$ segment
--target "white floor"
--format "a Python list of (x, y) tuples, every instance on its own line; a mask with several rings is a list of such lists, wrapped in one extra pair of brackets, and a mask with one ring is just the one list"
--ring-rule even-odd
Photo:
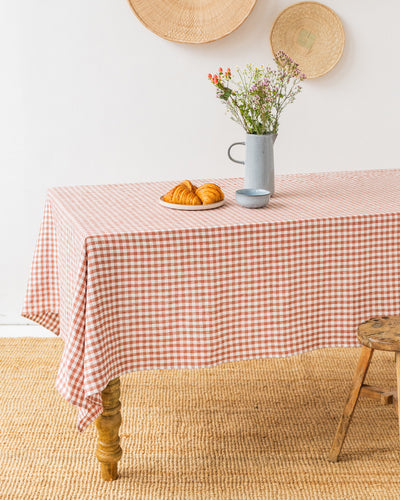
[(49, 331), (43, 328), (38, 325), (22, 324), (16, 325), (0, 324), (0, 337), (45, 337), (56, 338), (56, 335)]

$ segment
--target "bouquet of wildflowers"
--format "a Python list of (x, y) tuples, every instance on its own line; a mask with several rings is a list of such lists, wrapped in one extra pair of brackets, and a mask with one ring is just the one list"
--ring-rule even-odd
[(251, 64), (247, 65), (244, 70), (237, 69), (238, 81), (233, 81), (230, 67), (225, 72), (220, 67), (218, 74), (209, 74), (208, 78), (217, 90), (216, 97), (225, 103), (232, 119), (241, 125), (247, 133), (260, 135), (278, 132), (280, 116), (284, 108), (295, 100), (295, 96), (302, 90), (300, 84), (306, 77), (299, 69), (297, 64), (282, 51), (278, 51), (274, 58), (277, 68), (263, 67), (258, 68)]

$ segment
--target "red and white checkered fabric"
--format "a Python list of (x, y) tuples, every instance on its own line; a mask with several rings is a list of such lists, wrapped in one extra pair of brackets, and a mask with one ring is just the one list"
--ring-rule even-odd
[(66, 343), (57, 380), (57, 388), (67, 400), (80, 408), (78, 427), (81, 431), (102, 412), (100, 393), (111, 379), (131, 371), (147, 369), (205, 367), (223, 362), (265, 357), (286, 356), (324, 347), (357, 345), (355, 331), (358, 323), (373, 315), (400, 314), (400, 170), (286, 175), (278, 177), (276, 194), (265, 209), (251, 210), (240, 207), (234, 200), (234, 191), (242, 186), (243, 179), (215, 179), (226, 194), (226, 204), (218, 209), (200, 212), (171, 210), (160, 205), (157, 199), (177, 183), (172, 182), (114, 185), (62, 187), (49, 190), (44, 216), (31, 272), (23, 314), (61, 336)]

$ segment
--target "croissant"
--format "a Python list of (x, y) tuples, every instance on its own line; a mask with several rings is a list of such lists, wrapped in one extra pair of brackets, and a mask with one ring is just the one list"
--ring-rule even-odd
[(191, 184), (190, 181), (184, 181), (172, 189), (163, 197), (165, 201), (169, 203), (189, 205), (201, 205), (202, 203), (199, 197), (195, 193), (196, 187)]
[(181, 184), (185, 186), (191, 191), (194, 193), (196, 192), (197, 188), (196, 186), (192, 184), (189, 180), (185, 180), (180, 183)]
[(195, 193), (200, 199), (203, 204), (208, 204), (215, 203), (224, 199), (224, 195), (220, 187), (215, 184), (211, 183), (206, 183), (198, 188)]

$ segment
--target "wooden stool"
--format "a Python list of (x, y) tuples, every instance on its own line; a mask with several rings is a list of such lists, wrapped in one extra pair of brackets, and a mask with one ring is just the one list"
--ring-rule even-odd
[[(358, 398), (360, 395), (372, 398), (378, 400), (384, 404), (389, 404), (393, 403), (399, 415), (398, 402), (400, 398), (400, 316), (383, 316), (381, 317), (373, 318), (361, 324), (358, 328), (357, 336), (363, 346), (357, 367), (353, 378), (352, 387), (349, 395), (339, 424), (334, 439), (329, 455), (329, 460), (333, 462), (337, 462)], [(395, 352), (396, 362), (397, 386), (397, 391), (392, 392), (379, 388), (364, 384), (365, 379), (373, 353), (375, 349), (379, 350)], [(400, 429), (400, 419), (399, 421), (399, 431)]]

